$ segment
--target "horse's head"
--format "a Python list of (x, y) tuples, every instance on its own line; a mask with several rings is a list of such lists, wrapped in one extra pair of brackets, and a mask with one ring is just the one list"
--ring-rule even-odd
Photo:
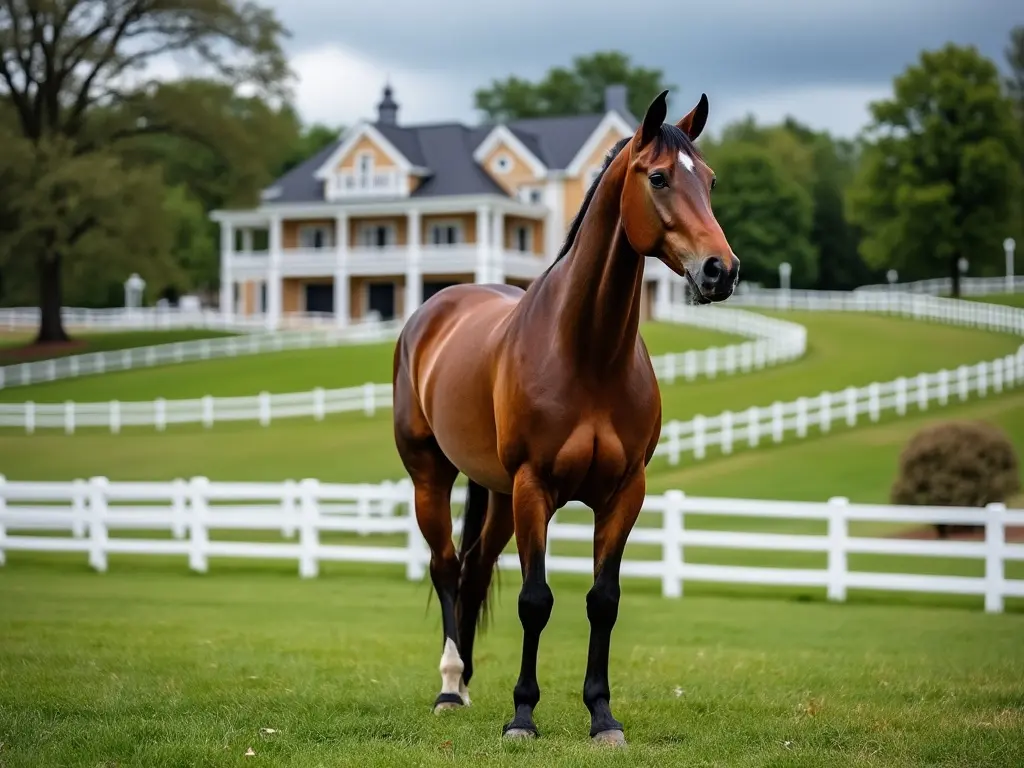
[(633, 248), (641, 255), (657, 257), (676, 273), (686, 277), (695, 291), (699, 303), (726, 300), (732, 293), (738, 280), (740, 265), (711, 209), (710, 193), (715, 184), (715, 174), (692, 144), (707, 123), (708, 99), (703, 93), (697, 106), (676, 124), (663, 124), (667, 111), (665, 91), (655, 98), (628, 146), (628, 167), (622, 195), (621, 215), (624, 232)]

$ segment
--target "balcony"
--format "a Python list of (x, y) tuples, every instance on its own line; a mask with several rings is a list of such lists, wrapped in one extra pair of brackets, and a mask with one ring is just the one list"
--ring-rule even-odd
[[(349, 274), (353, 276), (397, 275), (405, 273), (410, 251), (409, 246), (390, 246), (382, 248), (366, 247), (349, 247), (346, 260)], [(477, 245), (471, 243), (440, 246), (420, 245), (419, 271), (424, 275), (441, 274), (475, 273), (478, 261)], [(329, 277), (333, 275), (337, 264), (337, 253), (334, 247), (324, 248), (285, 248), (280, 259), (281, 276), (287, 278)], [(546, 260), (534, 254), (508, 250), (498, 251), (490, 250), (487, 257), (492, 260), (500, 253), (506, 277), (532, 279), (539, 275), (549, 264)], [(263, 279), (269, 267), (269, 253), (264, 251), (244, 254), (236, 253), (232, 259), (232, 269), (236, 280)]]
[(332, 201), (354, 198), (379, 197), (404, 197), (407, 193), (406, 175), (396, 169), (361, 172), (349, 170), (339, 171), (329, 176), (325, 182), (325, 198)]

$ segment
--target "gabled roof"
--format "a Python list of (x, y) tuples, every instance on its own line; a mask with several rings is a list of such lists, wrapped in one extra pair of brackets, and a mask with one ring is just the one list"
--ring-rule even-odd
[[(458, 123), (448, 123), (404, 126), (380, 121), (361, 123), (337, 140), (278, 179), (264, 191), (263, 200), (267, 203), (298, 203), (323, 201), (323, 173), (336, 165), (360, 136), (366, 135), (379, 144), (382, 150), (393, 156), (397, 165), (423, 177), (423, 182), (412, 192), (412, 197), (488, 194), (508, 195), (474, 158), (474, 153), (501, 123), (469, 126)], [(617, 124), (633, 131), (638, 123), (634, 116), (616, 111), (586, 115), (516, 120), (503, 124), (504, 128), (536, 162), (535, 171), (541, 166), (548, 171), (566, 171), (589, 145), (600, 140), (606, 129), (602, 125)]]

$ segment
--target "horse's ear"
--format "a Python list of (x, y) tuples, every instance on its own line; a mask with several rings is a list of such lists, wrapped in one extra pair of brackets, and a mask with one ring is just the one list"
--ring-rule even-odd
[(654, 137), (658, 135), (667, 114), (667, 108), (666, 97), (669, 91), (665, 90), (660, 93), (651, 103), (643, 119), (640, 131), (640, 139), (639, 148), (647, 145)]
[(702, 93), (701, 97), (697, 105), (685, 116), (677, 123), (677, 127), (687, 134), (691, 140), (696, 140), (702, 132), (706, 124), (709, 108), (709, 103), (706, 94)]

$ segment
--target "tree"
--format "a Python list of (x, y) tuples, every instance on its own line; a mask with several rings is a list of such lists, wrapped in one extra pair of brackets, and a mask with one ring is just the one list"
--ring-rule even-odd
[[(245, 84), (264, 94), (284, 95), (288, 72), (280, 41), (286, 33), (271, 11), (244, 0), (8, 0), (0, 6), (0, 104), (15, 113), (18, 147), (30, 176), (18, 176), (28, 184), (3, 197), (8, 210), (0, 214), (13, 226), (0, 250), (7, 254), (6, 265), (13, 258), (34, 260), (41, 314), (38, 343), (67, 339), (60, 317), (67, 266), (100, 241), (119, 248), (133, 242), (124, 235), (145, 234), (145, 221), (133, 210), (139, 206), (162, 212), (165, 193), (143, 179), (145, 172), (125, 168), (117, 153), (122, 142), (144, 135), (169, 135), (204, 141), (189, 104), (177, 101), (177, 110), (146, 75), (147, 68), (170, 55), (191, 56), (195, 63), (220, 81), (235, 86)], [(58, 210), (67, 214), (66, 220), (52, 214)], [(13, 206), (11, 198), (25, 197)]]
[(938, 50), (923, 52), (918, 61), (895, 79), (893, 98), (871, 104), (873, 120), (866, 132), (863, 159), (848, 200), (850, 217), (865, 230), (860, 252), (872, 267), (896, 267), (904, 279), (915, 279), (943, 272), (952, 278), (953, 296), (959, 296), (959, 258), (966, 257), (984, 273), (1000, 269), (1001, 242), (1010, 230), (1020, 185), (1019, 134), (1010, 98), (1003, 92), (997, 67), (974, 48), (950, 44)]
[(813, 203), (807, 191), (787, 173), (784, 165), (771, 150), (750, 142), (733, 140), (709, 145), (702, 150), (716, 173), (717, 182), (712, 201), (716, 216), (741, 262), (743, 279), (777, 286), (779, 279), (779, 263), (790, 262), (795, 284), (813, 285), (817, 269), (814, 249), (810, 241), (813, 213)]
[(662, 70), (633, 65), (627, 55), (616, 51), (599, 51), (587, 56), (575, 56), (571, 68), (554, 67), (536, 84), (512, 75), (504, 80), (494, 80), (489, 87), (478, 89), (474, 95), (476, 108), (484, 112), (488, 119), (496, 121), (538, 117), (595, 113), (604, 112), (605, 86), (621, 84), (627, 87), (629, 109), (635, 115), (643, 116), (651, 99), (660, 92), (675, 87), (665, 83)]

